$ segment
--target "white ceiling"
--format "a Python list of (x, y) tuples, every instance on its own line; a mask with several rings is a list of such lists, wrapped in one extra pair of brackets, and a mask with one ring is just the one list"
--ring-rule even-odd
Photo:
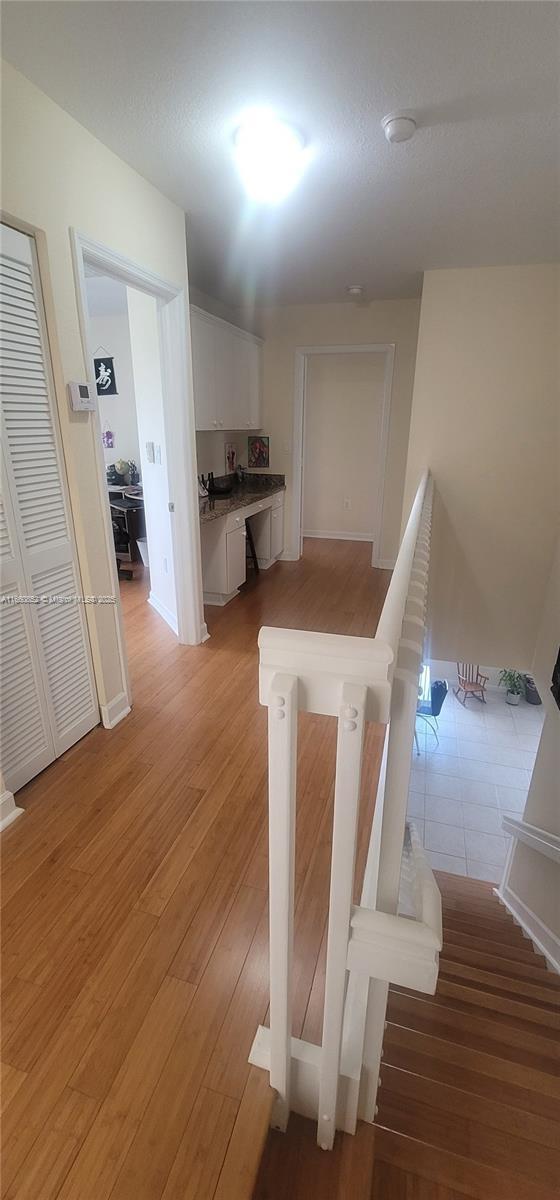
[[(3, 4), (3, 53), (13, 64), (187, 212), (189, 272), (198, 288), (231, 304), (253, 300), (318, 301), (342, 299), (347, 283), (364, 283), (369, 297), (417, 296), (424, 268), (547, 261), (558, 257), (558, 66), (560, 5), (547, 2), (327, 2), (137, 2), (133, 0), (70, 3), (42, 1)], [(265, 104), (304, 130), (315, 157), (297, 191), (277, 209), (252, 211), (245, 201), (231, 156), (231, 137), (237, 116), (245, 107)], [(382, 115), (398, 107), (415, 112), (420, 128), (411, 143), (388, 146), (379, 125)]]

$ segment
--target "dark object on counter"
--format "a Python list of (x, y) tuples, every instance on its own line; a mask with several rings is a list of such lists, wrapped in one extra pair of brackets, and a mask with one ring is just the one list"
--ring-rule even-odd
[(214, 472), (210, 472), (208, 477), (207, 486), (209, 496), (227, 496), (231, 495), (233, 488), (231, 476), (222, 476), (215, 479), (213, 473)]
[(533, 705), (541, 705), (542, 701), (532, 676), (528, 674), (524, 674), (525, 686), (525, 698), (527, 703)]

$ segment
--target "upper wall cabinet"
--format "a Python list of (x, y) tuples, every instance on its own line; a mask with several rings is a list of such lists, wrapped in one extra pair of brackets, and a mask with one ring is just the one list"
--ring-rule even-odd
[(191, 305), (190, 311), (193, 365), (195, 417), (197, 431), (257, 429), (261, 427), (261, 340)]

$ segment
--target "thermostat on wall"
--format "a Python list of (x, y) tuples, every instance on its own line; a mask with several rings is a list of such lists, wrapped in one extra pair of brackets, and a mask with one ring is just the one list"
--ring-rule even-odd
[(95, 411), (96, 399), (94, 387), (89, 383), (71, 382), (68, 385), (68, 392), (70, 400), (71, 409), (74, 411)]

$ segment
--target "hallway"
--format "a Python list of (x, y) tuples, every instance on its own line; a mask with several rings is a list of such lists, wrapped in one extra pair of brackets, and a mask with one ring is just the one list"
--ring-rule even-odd
[[(11, 1200), (126, 1200), (201, 1200), (215, 1196), (232, 1200), (257, 1164), (268, 1125), (270, 1094), (266, 1075), (248, 1067), (247, 1058), (257, 1025), (265, 1020), (268, 994), (267, 945), (266, 714), (257, 700), (257, 633), (263, 623), (360, 635), (373, 634), (390, 576), (369, 567), (369, 544), (309, 541), (301, 562), (277, 564), (224, 609), (206, 610), (211, 640), (200, 647), (183, 647), (146, 601), (146, 588), (141, 581), (122, 583), (134, 712), (111, 732), (98, 727), (17, 795), (26, 814), (3, 835), (4, 1032), (2, 1045), (4, 1116), (3, 1186)], [(296, 872), (295, 1034), (319, 1040), (335, 735), (331, 718), (300, 717), (298, 780), (300, 802)], [(363, 774), (362, 830), (368, 832), (381, 749), (381, 727), (368, 727)], [(359, 863), (363, 868), (365, 838), (361, 837)]]

